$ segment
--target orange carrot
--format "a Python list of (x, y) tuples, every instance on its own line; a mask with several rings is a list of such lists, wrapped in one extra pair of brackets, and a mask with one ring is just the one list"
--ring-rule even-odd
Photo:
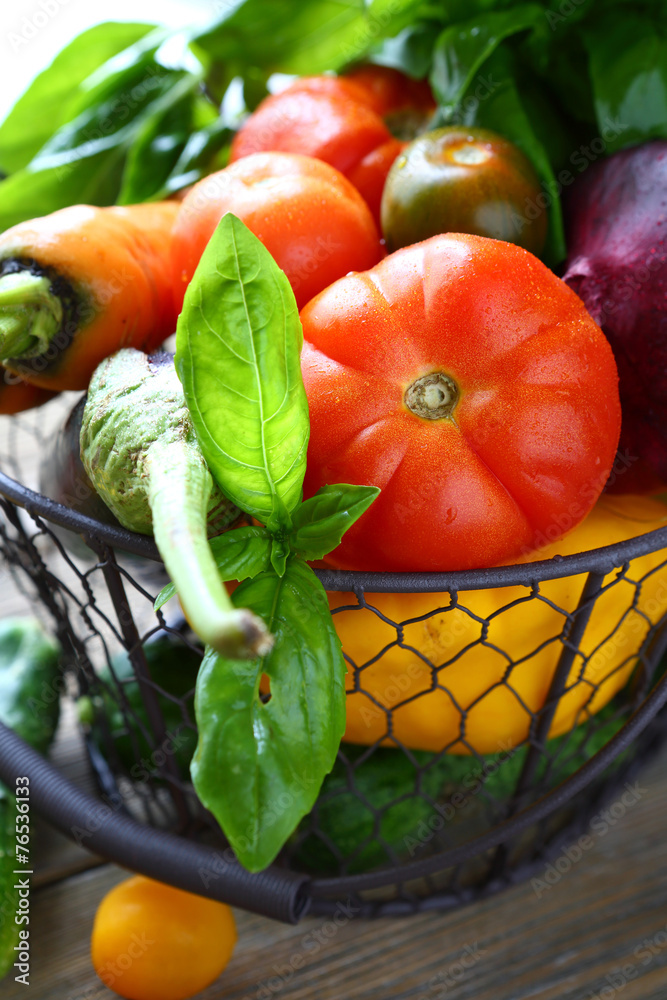
[(98, 363), (124, 346), (151, 351), (175, 330), (176, 320), (168, 264), (171, 233), (179, 205), (174, 201), (123, 207), (72, 206), (32, 221), (21, 223), (0, 235), (0, 359), (7, 369), (34, 385), (53, 390), (84, 389)]

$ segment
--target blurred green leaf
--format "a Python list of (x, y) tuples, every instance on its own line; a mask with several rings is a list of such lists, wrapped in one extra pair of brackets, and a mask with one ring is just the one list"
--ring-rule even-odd
[(44, 215), (72, 204), (83, 203), (102, 205), (114, 204), (120, 192), (126, 158), (151, 122), (162, 118), (194, 93), (204, 70), (188, 51), (184, 38), (160, 30), (153, 32), (112, 58), (83, 82), (70, 109), (74, 116), (57, 130), (25, 168), (0, 183), (0, 229), (5, 229), (25, 219)]
[(415, 79), (422, 79), (430, 73), (432, 67), (434, 42), (441, 32), (441, 25), (437, 22), (428, 22), (406, 28), (394, 37), (386, 39), (372, 50), (369, 57), (370, 62), (396, 69)]
[(226, 67), (226, 83), (235, 75), (244, 75), (249, 67), (300, 74), (315, 74), (341, 67), (362, 55), (383, 38), (391, 36), (409, 25), (423, 5), (422, 0), (309, 0), (240, 0), (227, 4), (227, 12), (192, 40)]
[(664, 16), (648, 17), (624, 8), (621, 17), (601, 19), (583, 33), (590, 60), (590, 69), (598, 127), (609, 153), (626, 146), (656, 138), (667, 138), (667, 27)]
[(71, 106), (79, 94), (83, 81), (104, 62), (148, 34), (155, 26), (147, 24), (107, 22), (96, 26), (82, 33), (60, 52), (48, 68), (39, 74), (14, 106), (0, 128), (0, 165), (5, 172), (10, 174), (25, 167), (57, 129), (69, 119)]
[(110, 205), (114, 203), (120, 186), (125, 150), (118, 146), (114, 151), (80, 159), (62, 167), (54, 167), (33, 172), (28, 168), (15, 173), (0, 183), (0, 232), (24, 220), (46, 215), (59, 208), (78, 203), (100, 205)]
[(192, 119), (194, 95), (190, 88), (183, 96), (164, 111), (155, 114), (147, 120), (129, 151), (124, 170), (121, 189), (117, 199), (118, 204), (133, 204), (161, 197), (166, 182), (179, 159), (187, 142)]
[(177, 161), (164, 181), (162, 191), (155, 197), (165, 197), (199, 180), (207, 172), (207, 168), (220, 169), (227, 164), (219, 161), (219, 155), (228, 148), (235, 133), (221, 118), (217, 118), (207, 125), (190, 134)]
[(545, 10), (535, 3), (519, 5), (507, 11), (486, 14), (447, 28), (437, 39), (434, 50), (431, 82), (444, 116), (452, 114), (475, 78), (476, 74), (502, 41), (509, 36), (543, 24)]
[(538, 132), (530, 117), (530, 109), (534, 109), (532, 102), (524, 102), (517, 80), (516, 57), (504, 43), (497, 47), (483, 65), (483, 72), (476, 75), (449, 114), (442, 114), (442, 124), (459, 124), (487, 128), (500, 134), (516, 144), (530, 160), (542, 185), (544, 194), (540, 199), (544, 204), (527, 204), (525, 208), (527, 219), (532, 213), (549, 210), (549, 223), (546, 246), (542, 256), (548, 264), (554, 265), (565, 257), (566, 252), (558, 184), (548, 154), (538, 136)]

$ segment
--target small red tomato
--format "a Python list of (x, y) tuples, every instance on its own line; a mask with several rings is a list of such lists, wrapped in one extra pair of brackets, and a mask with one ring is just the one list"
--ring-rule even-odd
[(397, 139), (392, 138), (369, 153), (353, 168), (348, 171), (348, 178), (365, 200), (378, 226), (380, 218), (382, 196), (388, 174), (395, 160), (407, 144)]
[(620, 430), (618, 376), (610, 346), (578, 297), (533, 255), (513, 244), (471, 235), (438, 236), (393, 253), (367, 273), (346, 276), (313, 299), (301, 313), (305, 340), (301, 366), (310, 407), (311, 430), (304, 493), (307, 498), (325, 485), (340, 482), (378, 486), (382, 492), (327, 559), (331, 565), (354, 570), (438, 571), (484, 567), (507, 561), (574, 526), (588, 513), (602, 490), (613, 463)]
[(392, 137), (380, 116), (366, 102), (365, 92), (343, 78), (329, 77), (313, 77), (299, 80), (281, 93), (267, 97), (238, 131), (232, 143), (230, 161), (234, 162), (245, 156), (261, 151), (277, 151), (297, 153), (323, 160), (345, 174), (368, 153)]
[(309, 157), (283, 153), (259, 153), (247, 157), (201, 180), (187, 195), (180, 206), (172, 238), (172, 269), (177, 310), (181, 308), (186, 288), (193, 275), (208, 241), (223, 215), (229, 211), (239, 217), (262, 242), (288, 277), (300, 308), (325, 287), (352, 270), (365, 270), (379, 260), (383, 254), (378, 232), (366, 203), (350, 182), (330, 165)]
[(348, 72), (343, 79), (353, 83), (365, 92), (365, 103), (381, 117), (393, 135), (399, 138), (412, 138), (425, 127), (428, 120), (437, 107), (427, 80), (414, 80), (395, 69), (374, 65), (364, 65)]
[(283, 92), (266, 98), (240, 129), (232, 143), (231, 162), (260, 151), (276, 150), (312, 156), (330, 164), (347, 176), (367, 200), (379, 228), (379, 204), (389, 167), (403, 146), (396, 139), (410, 138), (425, 125), (435, 106), (428, 83), (414, 81), (395, 70), (377, 66), (366, 66), (343, 77), (309, 77), (298, 80)]
[(496, 133), (485, 129), (451, 126), (424, 133), (407, 146), (393, 164), (384, 187), (381, 206), (381, 227), (389, 252), (441, 233), (454, 232), (469, 233), (513, 242), (538, 255), (543, 248), (547, 230), (547, 214), (537, 200), (542, 193), (539, 180), (530, 162), (516, 146)]

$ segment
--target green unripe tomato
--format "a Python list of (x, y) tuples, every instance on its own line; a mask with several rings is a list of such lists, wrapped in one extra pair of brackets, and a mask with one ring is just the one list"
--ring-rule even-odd
[(484, 129), (449, 126), (425, 133), (413, 141), (394, 162), (386, 181), (381, 204), (381, 222), (387, 249), (391, 252), (441, 233), (469, 233), (515, 243), (538, 255), (543, 248), (547, 229), (547, 212), (540, 205), (542, 189), (531, 163), (517, 147), (496, 133)]

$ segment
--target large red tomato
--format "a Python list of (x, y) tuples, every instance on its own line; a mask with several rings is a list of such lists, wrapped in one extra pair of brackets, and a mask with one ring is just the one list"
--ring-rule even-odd
[(180, 207), (173, 232), (171, 249), (173, 284), (177, 308), (181, 308), (186, 289), (207, 244), (221, 217), (228, 211), (238, 216), (262, 242), (288, 277), (300, 308), (325, 287), (350, 271), (369, 268), (383, 256), (379, 234), (366, 203), (350, 182), (330, 165), (310, 157), (284, 153), (257, 153), (203, 179), (187, 194)]
[(611, 468), (621, 428), (617, 370), (609, 344), (576, 295), (534, 256), (513, 244), (471, 235), (449, 234), (398, 250), (366, 273), (347, 275), (316, 297), (301, 313), (305, 339), (302, 368), (310, 408), (311, 428), (305, 496), (336, 482), (376, 485), (383, 491), (326, 561), (343, 568), (373, 570), (448, 570), (489, 566), (527, 552), (569, 530), (585, 516), (601, 492)]

